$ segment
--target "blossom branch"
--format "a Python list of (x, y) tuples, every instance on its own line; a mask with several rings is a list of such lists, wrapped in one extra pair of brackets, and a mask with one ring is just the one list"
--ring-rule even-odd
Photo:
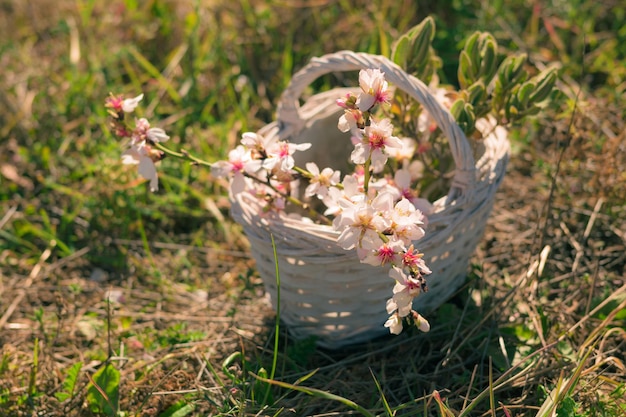
[[(155, 163), (167, 156), (209, 168), (215, 177), (228, 179), (232, 197), (244, 192), (262, 202), (260, 214), (271, 212), (284, 212), (287, 204), (300, 208), (319, 224), (329, 225), (338, 232), (337, 244), (345, 250), (355, 250), (360, 262), (389, 268), (389, 276), (395, 280), (392, 297), (387, 302), (387, 310), (391, 315), (385, 324), (393, 334), (401, 333), (403, 321), (414, 324), (424, 331), (428, 330), (428, 322), (411, 308), (413, 299), (427, 289), (424, 275), (430, 273), (422, 258), (422, 254), (413, 247), (413, 242), (423, 237), (424, 214), (413, 204), (417, 201), (411, 188), (412, 177), (405, 162), (413, 157), (414, 147), (392, 135), (394, 128), (389, 119), (376, 120), (372, 109), (389, 101), (388, 85), (381, 70), (362, 70), (359, 75), (361, 92), (358, 96), (350, 94), (336, 102), (345, 110), (338, 123), (339, 130), (351, 132), (354, 148), (350, 156), (356, 171), (341, 178), (341, 173), (328, 167), (321, 169), (313, 162), (307, 162), (304, 167), (296, 166), (293, 153), (306, 150), (312, 145), (307, 143), (292, 143), (250, 132), (243, 133), (240, 144), (230, 151), (226, 160), (209, 162), (183, 149), (176, 151), (162, 144), (170, 138), (163, 129), (151, 127), (146, 118), (136, 119), (133, 127), (124, 115), (134, 111), (143, 95), (128, 99), (111, 95), (105, 104), (113, 118), (113, 131), (116, 136), (130, 139), (130, 145), (123, 155), (123, 162), (138, 165), (140, 175), (149, 180), (151, 190), (158, 190), (158, 181)], [(327, 208), (322, 215), (308, 202), (307, 198), (318, 198)], [(302, 195), (297, 192), (300, 179), (309, 182)]]
[(210, 168), (213, 164), (209, 162), (190, 154), (187, 150), (182, 149), (178, 152), (172, 150), (164, 146), (160, 143), (156, 143), (155, 146), (158, 150), (162, 151), (165, 155), (192, 162), (193, 164), (208, 167)]

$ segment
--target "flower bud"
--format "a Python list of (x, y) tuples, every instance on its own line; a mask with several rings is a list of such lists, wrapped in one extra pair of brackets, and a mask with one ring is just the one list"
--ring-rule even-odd
[(420, 314), (413, 310), (414, 311), (411, 311), (412, 318), (415, 325), (420, 331), (425, 332), (425, 333), (430, 331), (430, 325), (428, 321), (422, 316)]
[(157, 162), (165, 158), (165, 154), (164, 152), (154, 148), (150, 147), (145, 147), (148, 151), (148, 155), (149, 157), (153, 162)]

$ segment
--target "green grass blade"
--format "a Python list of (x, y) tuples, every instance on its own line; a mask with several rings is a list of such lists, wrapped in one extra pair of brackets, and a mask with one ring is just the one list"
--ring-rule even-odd
[(363, 407), (353, 401), (341, 396), (330, 393), (319, 389), (301, 386), (279, 381), (263, 378), (253, 373), (250, 373), (256, 378), (269, 384), (304, 393), (311, 396), (339, 402), (367, 417), (375, 417), (375, 414), (373, 414)]
[[(280, 326), (280, 275), (278, 259), (276, 246), (273, 234), (270, 234), (272, 245), (275, 264), (276, 290), (276, 315), (275, 326), (274, 345), (272, 362), (272, 366), (270, 374), (270, 378), (272, 381), (275, 377), (277, 366), (279, 342)], [(271, 386), (268, 385), (263, 403), (265, 405), (271, 391)]]
[(380, 384), (371, 368), (370, 367), (370, 372), (374, 381), (382, 401), (385, 409), (389, 417), (392, 417), (394, 414), (390, 407), (388, 402), (385, 396)]

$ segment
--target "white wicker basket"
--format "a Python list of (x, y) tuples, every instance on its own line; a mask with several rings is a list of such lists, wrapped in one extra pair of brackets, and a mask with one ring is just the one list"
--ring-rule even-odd
[[(277, 110), (277, 121), (262, 128), (259, 133), (266, 137), (276, 137), (294, 142), (313, 142), (312, 149), (302, 152), (303, 156), (323, 167), (338, 151), (348, 159), (351, 143), (336, 127), (341, 110), (334, 101), (345, 94), (345, 89), (337, 89), (315, 95), (300, 106), (299, 98), (307, 86), (320, 76), (332, 72), (377, 68), (384, 72), (389, 83), (406, 92), (428, 110), (448, 139), (456, 168), (448, 195), (433, 202), (434, 212), (429, 215), (426, 236), (415, 244), (425, 255), (425, 260), (433, 272), (428, 277), (429, 291), (415, 299), (413, 308), (423, 314), (433, 310), (448, 299), (464, 282), (469, 260), (481, 238), (492, 207), (495, 193), (504, 175), (508, 158), (509, 144), (507, 138), (493, 134), (483, 139), (484, 148), (479, 160), (475, 162), (469, 142), (448, 111), (437, 102), (427, 86), (384, 57), (346, 51), (315, 58), (296, 74), (282, 96)], [(251, 250), (261, 277), (275, 307), (277, 293), (274, 256), (270, 233), (275, 237), (280, 275), (280, 318), (297, 339), (313, 335), (318, 337), (318, 345), (331, 349), (371, 339), (389, 332), (383, 325), (388, 317), (384, 303), (392, 294), (393, 280), (389, 278), (387, 269), (360, 263), (354, 252), (344, 250), (336, 244), (338, 234), (329, 226), (315, 224), (305, 219), (282, 215), (274, 218), (260, 217), (258, 201), (241, 193), (232, 201), (232, 216), (242, 225), (251, 245)]]

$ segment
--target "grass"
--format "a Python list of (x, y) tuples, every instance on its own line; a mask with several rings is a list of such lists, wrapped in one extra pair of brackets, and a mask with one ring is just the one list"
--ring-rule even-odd
[[(622, 416), (625, 412), (626, 229), (625, 190), (626, 9), (618, 2), (450, 1), (438, 6), (417, 6), (412, 1), (166, 1), (39, 0), (36, 4), (8, 0), (0, 3), (0, 265), (0, 414), (8, 416), (192, 416), (385, 415), (408, 416)], [(434, 44), (444, 59), (440, 78), (454, 80), (461, 40), (476, 29), (492, 31), (503, 51), (524, 50), (536, 66), (561, 65), (562, 106), (512, 132), (514, 154), (484, 239), (476, 252), (466, 286), (431, 315), (432, 332), (385, 338), (338, 352), (318, 350), (311, 341), (294, 341), (275, 322), (240, 228), (229, 219), (225, 184), (213, 182), (208, 172), (167, 160), (161, 164), (161, 192), (152, 195), (134, 173), (119, 163), (121, 148), (108, 130), (103, 102), (108, 93), (145, 94), (143, 114), (162, 123), (174, 143), (212, 160), (223, 157), (243, 131), (258, 129), (273, 119), (275, 106), (292, 73), (314, 56), (342, 49), (382, 53), (392, 39), (429, 14), (435, 18), (438, 29)], [(325, 88), (333, 79), (323, 77), (312, 88)]]

